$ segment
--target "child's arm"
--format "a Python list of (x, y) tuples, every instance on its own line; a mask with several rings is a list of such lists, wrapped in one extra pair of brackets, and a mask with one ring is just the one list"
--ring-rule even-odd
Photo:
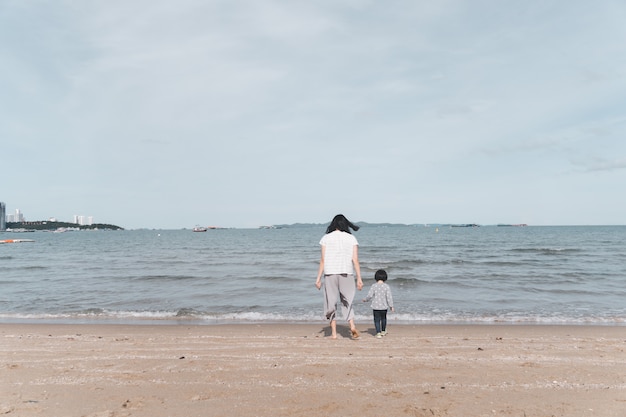
[(388, 288), (387, 293), (387, 302), (390, 307), (391, 312), (395, 312), (393, 300), (392, 293), (390, 288)]

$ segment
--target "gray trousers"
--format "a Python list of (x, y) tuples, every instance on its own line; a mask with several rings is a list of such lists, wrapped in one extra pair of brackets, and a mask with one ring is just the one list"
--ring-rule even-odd
[(342, 314), (346, 321), (354, 319), (354, 313), (352, 305), (356, 290), (355, 280), (353, 274), (334, 274), (332, 275), (325, 275), (324, 286), (324, 307), (325, 315), (328, 320), (336, 320), (337, 302), (341, 303)]

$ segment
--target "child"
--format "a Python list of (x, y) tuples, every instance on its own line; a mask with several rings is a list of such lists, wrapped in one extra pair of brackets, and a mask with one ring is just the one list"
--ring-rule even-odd
[(388, 284), (384, 283), (387, 281), (387, 272), (381, 269), (376, 272), (375, 275), (376, 283), (372, 285), (366, 297), (362, 302), (366, 302), (372, 300), (371, 306), (373, 310), (374, 322), (376, 330), (376, 338), (382, 338), (386, 333), (386, 320), (387, 310), (390, 309), (394, 313), (393, 300), (391, 290)]

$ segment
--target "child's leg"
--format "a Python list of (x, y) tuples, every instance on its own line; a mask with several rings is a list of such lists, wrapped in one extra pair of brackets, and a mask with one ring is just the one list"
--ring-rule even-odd
[(376, 331), (376, 335), (377, 334), (381, 333), (381, 310), (373, 310), (374, 320), (375, 327)]
[(387, 316), (387, 310), (381, 310), (381, 330), (382, 332), (386, 332)]

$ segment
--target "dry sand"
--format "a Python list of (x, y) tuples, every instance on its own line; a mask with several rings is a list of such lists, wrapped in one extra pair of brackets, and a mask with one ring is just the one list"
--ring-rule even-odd
[(0, 324), (0, 415), (73, 417), (164, 416), (360, 416), (470, 417), (485, 416), (575, 416), (626, 417), (626, 327), (582, 326), (506, 326), (502, 325), (438, 326), (389, 325), (390, 335), (376, 340), (367, 325), (358, 326), (364, 332), (359, 340), (350, 340), (347, 328), (339, 326), (341, 337), (337, 341), (327, 338), (329, 330), (324, 324), (265, 324), (188, 326), (182, 325), (64, 325)]

